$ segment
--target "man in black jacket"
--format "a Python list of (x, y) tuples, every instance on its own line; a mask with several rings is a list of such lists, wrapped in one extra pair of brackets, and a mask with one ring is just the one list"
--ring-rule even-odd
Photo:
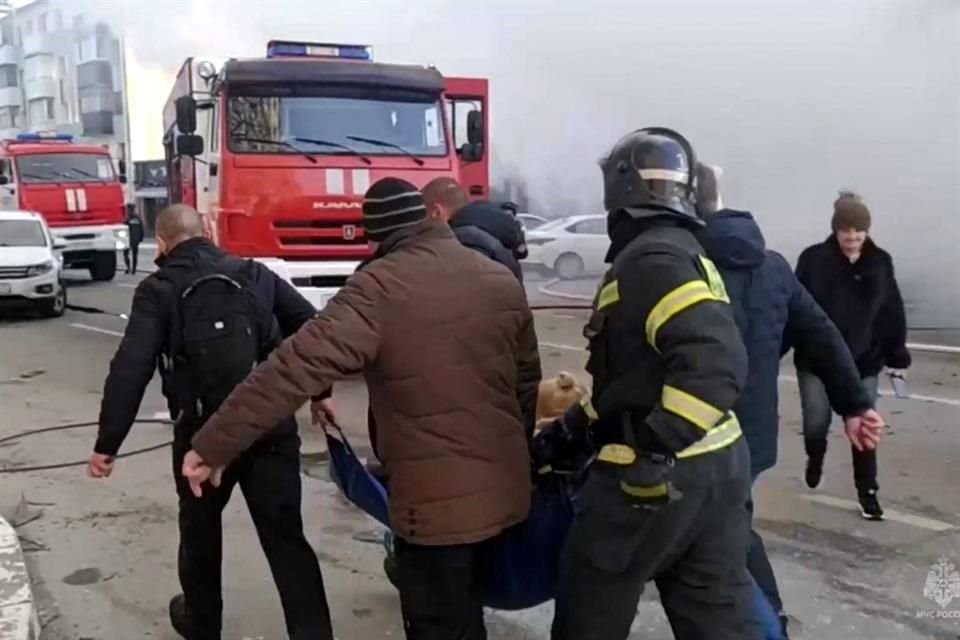
[[(831, 408), (845, 418), (846, 433), (855, 449), (874, 446), (873, 436), (883, 421), (873, 409), (873, 400), (861, 382), (854, 360), (839, 331), (799, 281), (783, 256), (766, 248), (762, 232), (750, 213), (721, 208), (716, 174), (712, 167), (700, 164), (698, 168), (698, 210), (705, 219), (706, 227), (700, 235), (701, 243), (722, 274), (748, 355), (748, 378), (734, 407), (749, 445), (753, 480), (776, 464), (779, 426), (778, 405), (778, 380), (781, 354), (791, 346), (806, 358), (825, 386)], [(761, 537), (752, 529), (748, 562), (750, 573), (779, 617), (782, 635), (786, 639), (786, 617), (774, 574)], [(752, 514), (752, 499), (747, 505)]]
[[(863, 382), (873, 396), (877, 395), (878, 377), (885, 366), (899, 373), (910, 366), (911, 358), (906, 346), (907, 332), (904, 305), (896, 280), (892, 258), (868, 237), (871, 220), (870, 211), (859, 196), (844, 191), (835, 202), (831, 236), (825, 241), (807, 248), (798, 259), (796, 275), (839, 329), (854, 358)], [(798, 352), (795, 357), (800, 385), (804, 433), (808, 459), (805, 482), (812, 488), (819, 486), (827, 445), (827, 435), (832, 416), (820, 375), (814, 370), (806, 354)], [(874, 450), (859, 451), (855, 447), (852, 451), (855, 481), (863, 518), (870, 520), (883, 520), (883, 512), (877, 497), (877, 456)]]
[(300, 442), (294, 417), (286, 418), (284, 427), (258, 444), (226, 470), (221, 486), (196, 498), (180, 471), (184, 455), (191, 449), (190, 439), (202, 424), (190, 424), (171, 389), (170, 346), (174, 313), (180, 303), (179, 292), (201, 272), (212, 271), (224, 274), (248, 287), (260, 305), (271, 311), (283, 336), (290, 336), (315, 315), (315, 310), (293, 287), (259, 263), (228, 256), (204, 237), (203, 218), (197, 211), (184, 205), (173, 205), (157, 218), (158, 271), (144, 280), (135, 291), (129, 322), (105, 383), (96, 443), (88, 467), (88, 474), (97, 479), (111, 476), (114, 460), (137, 415), (147, 385), (159, 367), (172, 416), (178, 417), (174, 428), (173, 467), (179, 501), (180, 544), (178, 562), (183, 593), (171, 600), (170, 613), (175, 630), (188, 640), (220, 640), (222, 616), (221, 562), (222, 538), (221, 515), (235, 485), (240, 484), (279, 592), (291, 640), (332, 640), (333, 635), (320, 568), (315, 554), (303, 533), (299, 455)]
[(470, 202), (467, 193), (455, 179), (442, 177), (435, 179), (426, 185), (422, 192), (429, 216), (448, 222), (461, 244), (473, 249), (506, 266), (522, 283), (523, 277), (519, 260), (524, 258), (526, 254), (524, 234), (519, 221), (502, 208), (486, 201)]

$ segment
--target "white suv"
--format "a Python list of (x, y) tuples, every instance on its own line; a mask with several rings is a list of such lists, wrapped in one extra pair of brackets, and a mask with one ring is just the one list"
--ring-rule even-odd
[(64, 314), (67, 302), (67, 295), (62, 276), (63, 267), (59, 249), (43, 218), (39, 214), (23, 211), (0, 211), (0, 302), (25, 303), (38, 307), (47, 317), (58, 317)]

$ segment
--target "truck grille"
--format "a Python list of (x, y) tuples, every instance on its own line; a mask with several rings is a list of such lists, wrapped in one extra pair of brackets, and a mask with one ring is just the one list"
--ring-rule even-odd
[(317, 220), (277, 220), (272, 224), (277, 234), (278, 242), (283, 246), (360, 246), (368, 244), (365, 235), (362, 225), (357, 221)]
[(28, 271), (27, 267), (0, 267), (0, 280), (7, 279), (23, 279), (27, 277)]

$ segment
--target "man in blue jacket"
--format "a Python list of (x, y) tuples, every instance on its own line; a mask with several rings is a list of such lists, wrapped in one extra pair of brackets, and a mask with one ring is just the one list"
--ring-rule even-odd
[[(791, 347), (801, 354), (825, 384), (832, 409), (845, 418), (845, 431), (854, 447), (861, 450), (875, 448), (884, 420), (874, 411), (871, 397), (861, 382), (856, 364), (839, 331), (798, 280), (784, 257), (766, 248), (764, 237), (750, 213), (721, 208), (716, 172), (710, 167), (700, 164), (698, 168), (698, 207), (707, 224), (699, 240), (722, 274), (747, 351), (749, 360), (748, 379), (734, 408), (749, 445), (753, 480), (776, 464), (778, 429), (778, 381), (781, 356)], [(753, 529), (747, 567), (779, 618), (782, 637), (786, 638), (786, 618), (774, 574), (760, 535)], [(759, 597), (757, 604), (758, 613), (766, 613), (766, 603)], [(752, 511), (752, 500), (747, 506)]]

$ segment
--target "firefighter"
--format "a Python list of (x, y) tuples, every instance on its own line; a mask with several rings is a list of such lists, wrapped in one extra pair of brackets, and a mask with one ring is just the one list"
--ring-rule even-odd
[(730, 410), (746, 377), (747, 358), (722, 279), (691, 232), (703, 224), (695, 212), (695, 156), (685, 137), (669, 129), (652, 128), (635, 131), (619, 141), (601, 165), (611, 247), (606, 259), (611, 265), (598, 291), (585, 333), (590, 349), (588, 368), (594, 383), (592, 398), (569, 412), (550, 428), (589, 436), (599, 453), (587, 473), (576, 517), (564, 550), (552, 640), (626, 640), (644, 587), (653, 579), (677, 640), (755, 640), (763, 636), (751, 613), (751, 587), (745, 564), (749, 541), (749, 454), (736, 417)]

